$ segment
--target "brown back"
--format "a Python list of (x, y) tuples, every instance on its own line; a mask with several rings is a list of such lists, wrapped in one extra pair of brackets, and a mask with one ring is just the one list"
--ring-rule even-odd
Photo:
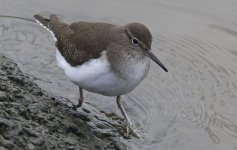
[(50, 21), (51, 30), (52, 30), (55, 35), (57, 39), (56, 46), (60, 52), (61, 54), (65, 59), (71, 66), (78, 66), (91, 59), (95, 59), (99, 57), (100, 57), (102, 51), (105, 50), (108, 44), (108, 38), (110, 30), (114, 25), (103, 23), (78, 22), (76, 22), (70, 25), (67, 25), (61, 22), (56, 18), (55, 17), (57, 16), (51, 16)]

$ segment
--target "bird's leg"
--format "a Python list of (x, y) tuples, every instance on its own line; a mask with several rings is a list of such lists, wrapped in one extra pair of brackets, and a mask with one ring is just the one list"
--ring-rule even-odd
[(119, 108), (122, 114), (126, 121), (128, 126), (131, 126), (132, 124), (128, 116), (127, 115), (125, 110), (121, 103), (121, 96), (117, 96), (117, 100), (116, 101)]
[(79, 91), (80, 95), (78, 100), (78, 104), (73, 107), (74, 111), (75, 110), (79, 107), (81, 107), (84, 100), (83, 95), (83, 89), (79, 87)]
[(117, 100), (116, 101), (118, 105), (118, 107), (120, 110), (127, 123), (126, 130), (127, 128), (127, 134), (129, 134), (129, 130), (131, 129), (132, 131), (132, 124), (129, 118), (128, 117), (128, 116), (122, 104), (121, 103), (121, 96), (117, 96)]
[(78, 103), (77, 107), (81, 107), (84, 100), (83, 95), (83, 89), (79, 87), (80, 98), (78, 100), (79, 103)]
[(131, 131), (137, 138), (141, 138), (140, 137), (139, 133), (135, 132), (137, 131), (133, 129), (133, 126), (128, 116), (127, 115), (125, 110), (121, 103), (121, 96), (117, 96), (117, 100), (116, 101), (119, 108), (121, 112), (127, 123), (126, 128), (127, 134), (131, 133), (129, 132)]

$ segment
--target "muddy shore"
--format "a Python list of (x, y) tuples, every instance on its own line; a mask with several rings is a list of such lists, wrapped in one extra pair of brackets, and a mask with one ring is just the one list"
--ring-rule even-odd
[[(70, 109), (71, 102), (65, 99), (46, 92), (46, 91), (40, 88), (33, 82), (34, 78), (24, 75), (13, 61), (5, 57), (0, 55), (0, 130), (0, 150), (11, 149), (68, 149), (75, 150), (73, 149), (88, 150), (105, 150), (103, 149), (113, 150), (126, 149), (124, 145), (116, 140), (118, 140), (116, 133), (103, 133), (92, 129), (87, 123), (90, 119), (89, 112), (85, 110), (80, 112)], [(100, 123), (100, 127), (104, 129), (105, 125), (100, 121), (96, 121)]]

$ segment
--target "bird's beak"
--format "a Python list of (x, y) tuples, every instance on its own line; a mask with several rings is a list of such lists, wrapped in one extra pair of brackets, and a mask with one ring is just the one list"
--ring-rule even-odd
[(164, 71), (168, 72), (168, 70), (162, 63), (151, 51), (152, 50), (148, 50), (148, 54), (151, 59), (161, 67)]

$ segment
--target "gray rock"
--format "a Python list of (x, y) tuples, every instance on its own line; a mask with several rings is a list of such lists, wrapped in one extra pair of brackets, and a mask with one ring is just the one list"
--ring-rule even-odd
[[(92, 120), (87, 113), (80, 113), (71, 109), (68, 105), (69, 101), (63, 98), (55, 96), (39, 88), (32, 80), (34, 80), (24, 75), (18, 68), (16, 64), (6, 57), (0, 55), (0, 150), (11, 149), (51, 149), (94, 150), (109, 150), (118, 149), (119, 134), (115, 132), (117, 129), (107, 129), (105, 133), (103, 133), (103, 123), (99, 120), (93, 119), (94, 126), (93, 129), (86, 123)], [(96, 121), (100, 124), (101, 129), (96, 131)]]

